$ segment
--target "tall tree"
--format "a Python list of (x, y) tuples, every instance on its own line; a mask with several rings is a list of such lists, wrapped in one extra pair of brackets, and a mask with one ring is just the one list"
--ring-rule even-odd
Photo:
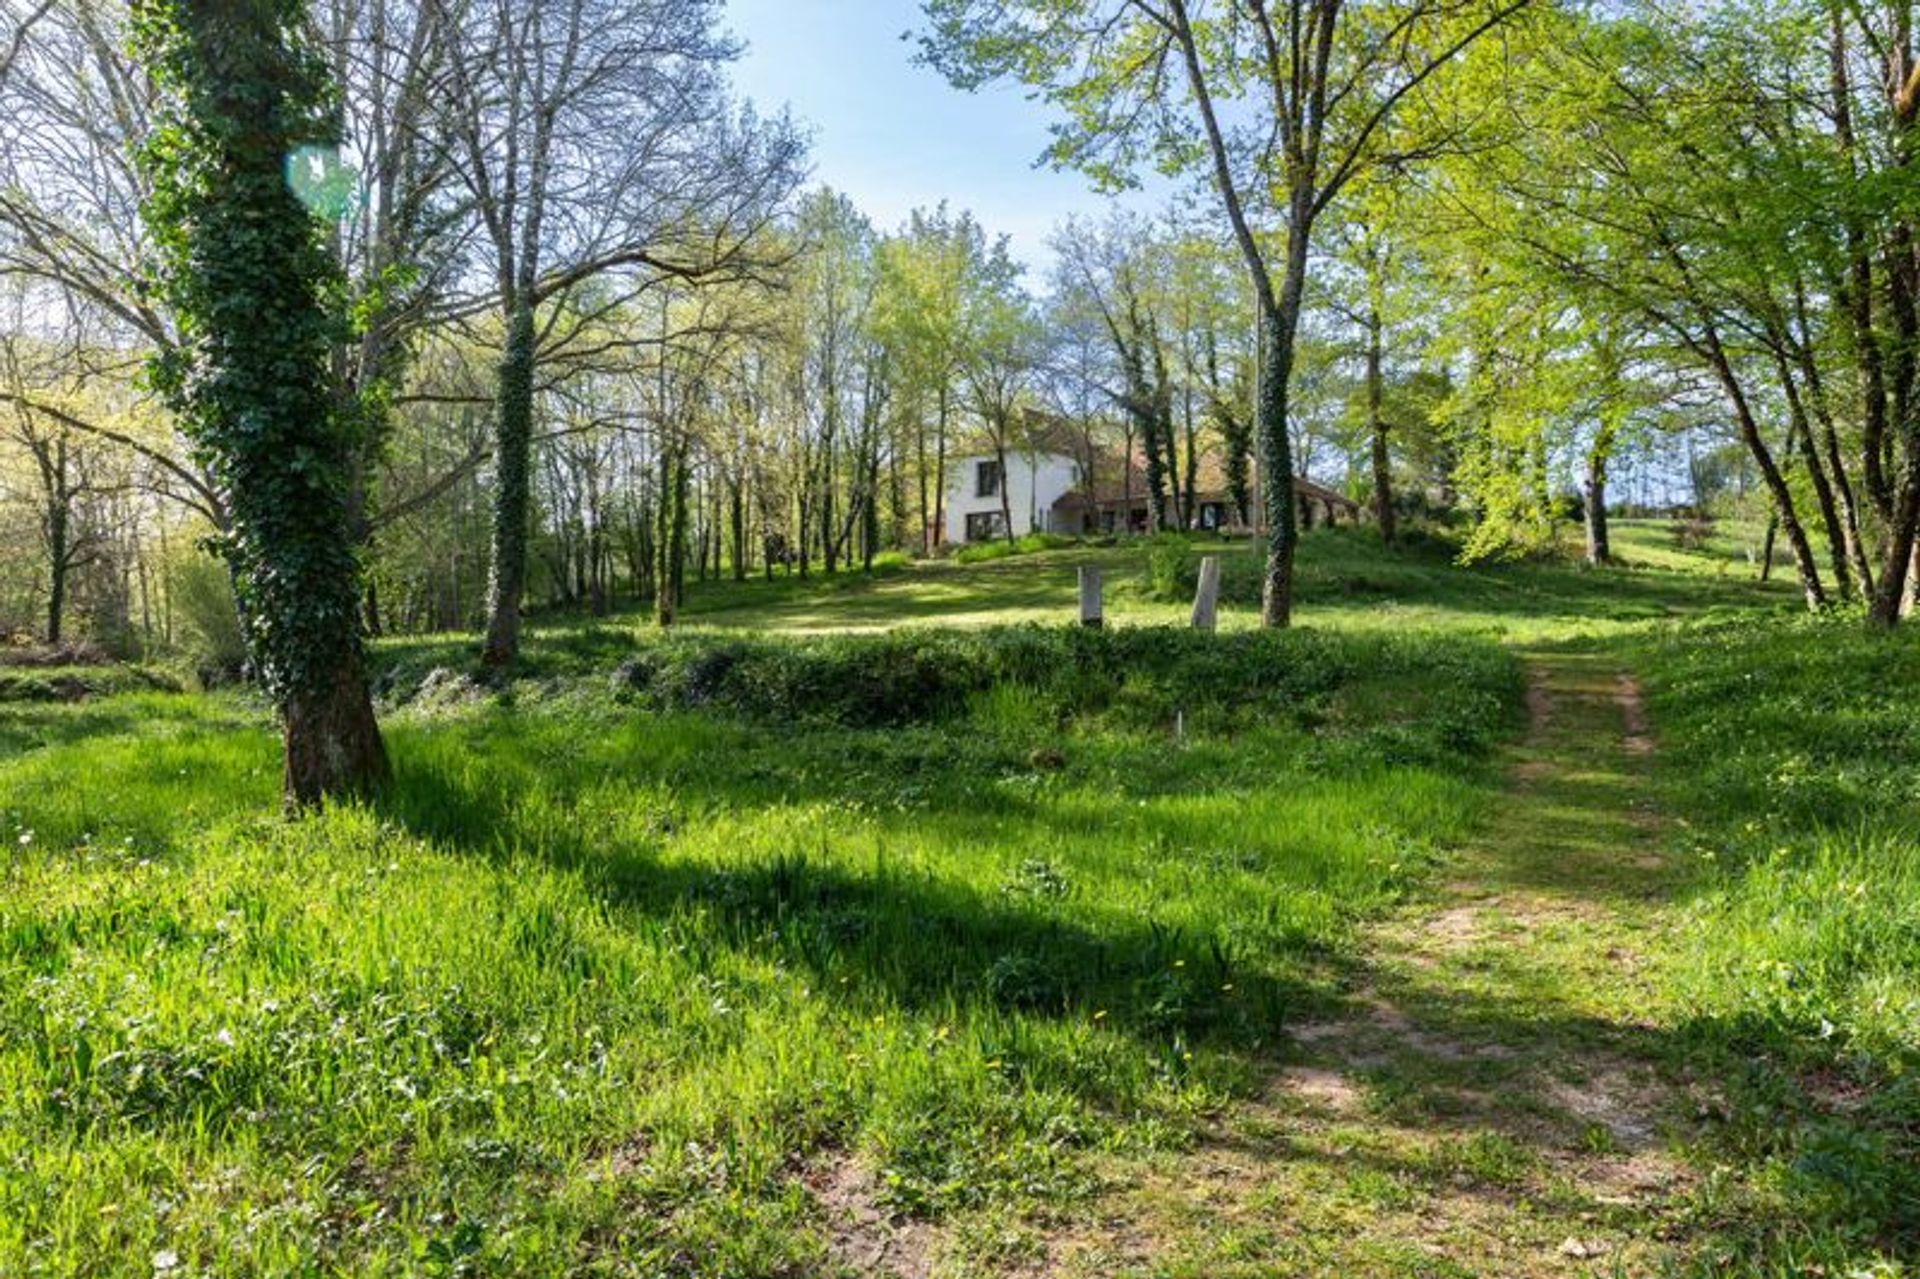
[(1470, 45), (1528, 5), (1524, 0), (923, 0), (932, 26), (922, 45), (931, 62), (964, 87), (1007, 75), (1033, 85), (1067, 114), (1049, 154), (1056, 163), (1080, 167), (1106, 185), (1124, 184), (1142, 161), (1205, 173), (1213, 184), (1254, 292), (1262, 342), (1255, 420), (1268, 531), (1261, 620), (1282, 627), (1291, 621), (1296, 530), (1288, 424), (1289, 396), (1315, 225), (1350, 182), (1377, 165), (1409, 162), (1440, 145), (1437, 135), (1395, 137), (1401, 104)]
[(556, 300), (611, 279), (598, 306), (609, 309), (664, 278), (711, 281), (753, 272), (762, 234), (795, 183), (799, 141), (784, 121), (764, 122), (729, 105), (724, 74), (738, 47), (718, 31), (714, 0), (530, 0), (518, 4), (436, 0), (447, 12), (449, 97), (445, 118), (486, 251), (473, 307), (495, 312), (501, 344), (494, 397), (494, 508), (485, 663), (501, 667), (517, 656), (527, 578), (530, 477), (538, 365), (567, 334)]
[(1021, 426), (1031, 381), (1039, 361), (1038, 335), (1031, 301), (1009, 276), (1000, 288), (975, 299), (971, 338), (961, 367), (969, 405), (993, 452), (998, 469), (1003, 533), (1009, 542), (1015, 537), (1012, 519), (1009, 455), (1017, 444), (1030, 456), (1033, 449)]
[(943, 535), (946, 462), (956, 401), (953, 393), (978, 338), (983, 299), (995, 296), (1019, 275), (1005, 237), (991, 238), (969, 212), (952, 213), (944, 204), (932, 211), (914, 210), (906, 227), (880, 245), (880, 272), (873, 319), (876, 337), (895, 353), (898, 377), (913, 402), (933, 407), (932, 419), (920, 422), (914, 441), (924, 552), (930, 555)]
[(369, 791), (386, 779), (388, 767), (365, 676), (358, 617), (359, 571), (346, 523), (358, 440), (332, 389), (329, 367), (337, 321), (327, 307), (340, 275), (325, 246), (325, 230), (288, 190), (286, 161), (301, 144), (330, 141), (324, 65), (305, 41), (307, 14), (299, 0), (142, 0), (135, 16), (138, 39), (161, 96), (143, 159), (153, 190), (145, 214), (158, 251), (158, 286), (173, 306), (180, 342), (154, 369), (156, 379), (228, 495), (233, 525), (223, 548), (235, 568), (260, 677), (279, 710), (285, 746), (284, 792), (290, 805), (310, 805), (328, 796)]

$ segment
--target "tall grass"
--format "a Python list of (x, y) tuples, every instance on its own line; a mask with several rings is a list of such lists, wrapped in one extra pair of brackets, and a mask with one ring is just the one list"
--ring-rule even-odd
[(1643, 658), (1675, 806), (1691, 818), (1690, 838), (1703, 867), (1704, 893), (1693, 906), (1673, 981), (1693, 1012), (1696, 1035), (1725, 1051), (1729, 1084), (1743, 1106), (1746, 1140), (1778, 1163), (1783, 1187), (1807, 1201), (1806, 1211), (1920, 1243), (1920, 869), (1920, 635), (1870, 635), (1852, 618), (1723, 623), (1685, 628), (1646, 648)]
[[(0, 730), (21, 747), (0, 765), (0, 1274), (811, 1274), (825, 1264), (807, 1170), (851, 1157), (873, 1166), (893, 1208), (937, 1216), (1070, 1201), (1087, 1192), (1096, 1152), (1181, 1144), (1198, 1118), (1254, 1084), (1286, 1023), (1320, 998), (1324, 969), (1358, 919), (1393, 900), (1471, 820), (1491, 788), (1488, 746), (1514, 719), (1515, 664), (1491, 646), (1439, 641), (1254, 636), (1209, 647), (1180, 633), (1012, 632), (781, 644), (694, 637), (635, 650), (615, 680), (610, 641), (558, 657), (521, 684), (388, 717), (398, 777), (386, 801), (288, 825), (272, 817), (275, 741), (260, 709), (242, 700), (153, 696), (0, 712)], [(855, 680), (862, 665), (890, 673), (891, 700)]]

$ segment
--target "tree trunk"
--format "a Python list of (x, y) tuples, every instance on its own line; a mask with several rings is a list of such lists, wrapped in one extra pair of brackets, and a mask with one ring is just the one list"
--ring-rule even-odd
[(68, 461), (66, 438), (62, 436), (51, 445), (51, 464), (48, 468), (47, 532), (49, 553), (49, 595), (47, 617), (47, 642), (51, 647), (60, 644), (63, 637), (63, 623), (69, 571), (70, 545), (71, 494), (68, 487)]
[[(1844, 279), (1836, 281), (1836, 305), (1848, 317), (1862, 413), (1862, 474), (1868, 500), (1883, 520), (1893, 515), (1892, 487), (1885, 474), (1883, 463), (1887, 425), (1887, 394), (1884, 363), (1874, 314), (1875, 282), (1866, 229), (1858, 217), (1850, 217), (1845, 228), (1848, 262)], [(1842, 6), (1831, 7), (1830, 80), (1835, 136), (1852, 170), (1856, 142), (1852, 118), (1852, 96)]]
[(933, 523), (931, 495), (929, 491), (929, 469), (924, 421), (916, 421), (915, 448), (919, 492), (918, 517), (921, 525), (920, 532), (921, 554), (930, 558), (934, 549), (932, 537)]
[(497, 670), (515, 661), (520, 643), (522, 602), (525, 591), (535, 344), (534, 314), (529, 301), (515, 301), (509, 315), (506, 345), (498, 372), (495, 431), (495, 484), (488, 605), (488, 626), (482, 663)]
[(879, 507), (880, 461), (877, 446), (868, 461), (868, 498), (863, 515), (863, 572), (871, 573), (880, 538), (880, 514)]
[(1744, 391), (1713, 326), (1707, 325), (1702, 349), (1726, 393), (1743, 441), (1761, 473), (1790, 546), (1806, 600), (1810, 609), (1817, 610), (1824, 607), (1827, 601), (1813, 552), (1796, 512), (1790, 488), (1762, 436)]
[(1004, 425), (995, 440), (996, 461), (999, 471), (999, 487), (1003, 520), (1003, 533), (1006, 540), (1010, 544), (1016, 540), (1011, 520), (1010, 491), (1010, 477), (1007, 462), (1007, 451), (1004, 443), (1005, 431)]
[(745, 582), (749, 569), (747, 558), (745, 508), (744, 497), (740, 484), (736, 481), (729, 485), (730, 499), (730, 520), (733, 550), (733, 579), (737, 582)]
[(1870, 597), (1874, 588), (1874, 578), (1862, 528), (1857, 493), (1842, 452), (1836, 423), (1826, 400), (1816, 363), (1803, 352), (1805, 374), (1821, 429), (1820, 446), (1824, 452), (1840, 514), (1846, 564), (1850, 566), (1857, 591), (1864, 598)]
[(284, 756), (283, 790), (290, 808), (308, 808), (329, 797), (364, 796), (376, 790), (389, 775), (389, 764), (368, 693), (362, 658), (357, 651), (345, 655), (330, 675), (319, 677), (310, 690), (295, 690), (287, 699), (282, 711)]
[(1378, 313), (1373, 311), (1368, 318), (1368, 347), (1366, 357), (1366, 390), (1371, 440), (1371, 457), (1375, 512), (1383, 542), (1391, 546), (1397, 539), (1397, 527), (1393, 499), (1388, 437), (1389, 431), (1383, 412), (1384, 388), (1382, 322)]
[(949, 389), (943, 384), (938, 393), (938, 410), (934, 477), (934, 502), (932, 526), (929, 531), (929, 555), (945, 540), (944, 518), (945, 514), (944, 501), (947, 481), (946, 472), (946, 455), (949, 409)]
[(1910, 598), (1916, 578), (1920, 578), (1920, 443), (1907, 449), (1908, 476), (1888, 530), (1883, 564), (1869, 610), (1870, 621), (1884, 629), (1894, 627), (1910, 610)]
[(1257, 392), (1255, 430), (1262, 471), (1261, 486), (1267, 524), (1267, 542), (1262, 591), (1262, 625), (1269, 627), (1290, 626), (1293, 602), (1294, 560), (1298, 537), (1293, 498), (1293, 465), (1288, 421), (1290, 381), (1306, 263), (1306, 230), (1290, 227), (1288, 264), (1280, 298), (1261, 315), (1262, 355)]
[(321, 300), (339, 277), (321, 266), (312, 220), (287, 188), (283, 165), (320, 94), (308, 79), (285, 6), (174, 0), (147, 32), (157, 84), (187, 120), (165, 162), (180, 205), (152, 212), (158, 241), (176, 237), (167, 290), (203, 364), (192, 384), (174, 389), (175, 406), (200, 419), (196, 444), (231, 478), (232, 541), (228, 567), (240, 576), (253, 654), (281, 720), (285, 748), (284, 791), (289, 807), (307, 807), (329, 796), (367, 793), (387, 778), (388, 765), (367, 686), (358, 613), (360, 593), (349, 496), (354, 453), (327, 365), (333, 329)]
[(1839, 512), (1833, 488), (1829, 480), (1797, 380), (1782, 344), (1787, 340), (1784, 335), (1776, 335), (1775, 362), (1789, 410), (1790, 419), (1800, 439), (1804, 441), (1803, 453), (1828, 541), (1831, 563), (1840, 597), (1844, 601), (1852, 601), (1854, 584), (1852, 568), (1847, 557), (1847, 537)]
[(1165, 531), (1173, 525), (1173, 515), (1169, 495), (1169, 473), (1172, 468), (1171, 449), (1172, 441), (1170, 402), (1163, 399), (1164, 383), (1156, 383), (1150, 386), (1143, 382), (1141, 388), (1148, 415), (1143, 423), (1146, 452), (1146, 478), (1149, 509), (1149, 524), (1154, 531)]
[(1196, 525), (1197, 462), (1199, 454), (1197, 429), (1193, 407), (1192, 387), (1183, 388), (1182, 401), (1183, 450), (1182, 480), (1179, 507), (1179, 523), (1182, 530), (1192, 530)]
[(1611, 562), (1609, 518), (1607, 509), (1608, 451), (1597, 441), (1588, 454), (1585, 513), (1587, 563), (1601, 567)]

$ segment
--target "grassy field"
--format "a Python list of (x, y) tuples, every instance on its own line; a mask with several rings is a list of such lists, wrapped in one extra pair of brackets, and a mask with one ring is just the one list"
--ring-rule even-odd
[[(1597, 573), (1557, 563), (1460, 570), (1435, 543), (1387, 554), (1355, 532), (1317, 533), (1305, 549), (1302, 629), (1281, 636), (1250, 629), (1251, 552), (1230, 546), (1225, 634), (1170, 629), (1193, 549), (1080, 548), (855, 577), (696, 587), (683, 633), (659, 638), (634, 620), (536, 625), (525, 668), (500, 688), (466, 679), (470, 640), (390, 641), (377, 654), (397, 781), (383, 801), (289, 825), (275, 816), (276, 740), (246, 695), (135, 691), (0, 710), (0, 1274), (17, 1275), (1678, 1274), (1907, 1274), (1896, 1258), (1920, 1239), (1914, 1180), (1916, 922), (1914, 643), (1791, 618), (1791, 588), (1757, 589), (1730, 547), (1683, 553), (1651, 524), (1621, 531), (1634, 567)], [(1631, 1132), (1658, 1130), (1668, 1180), (1623, 1208), (1582, 1179), (1620, 1151), (1557, 1092), (1602, 1049), (1651, 1081)], [(1612, 672), (1639, 672), (1658, 752), (1620, 756)], [(1114, 629), (1070, 628), (1075, 566), (1105, 567)], [(1465, 945), (1442, 927), (1464, 909), (1483, 919)]]
[[(1613, 632), (1718, 609), (1751, 610), (1772, 601), (1790, 609), (1799, 597), (1787, 579), (1758, 588), (1733, 533), (1722, 533), (1704, 551), (1682, 551), (1665, 522), (1621, 521), (1614, 538), (1625, 567), (1599, 575), (1574, 563), (1529, 563), (1458, 569), (1451, 543), (1417, 537), (1401, 548), (1386, 551), (1368, 529), (1319, 529), (1304, 535), (1298, 578), (1298, 611), (1303, 624), (1345, 630), (1443, 629), (1510, 641)], [(1257, 625), (1259, 551), (1246, 540), (1171, 538), (1164, 550), (1131, 545), (1064, 548), (970, 564), (947, 562), (913, 568), (896, 563), (875, 574), (697, 585), (683, 617), (691, 625), (798, 633), (879, 630), (917, 624), (970, 626), (1070, 620), (1076, 616), (1076, 569), (1085, 564), (1104, 570), (1108, 618), (1118, 624), (1185, 624), (1199, 556), (1215, 553), (1223, 558), (1222, 629), (1244, 629)]]

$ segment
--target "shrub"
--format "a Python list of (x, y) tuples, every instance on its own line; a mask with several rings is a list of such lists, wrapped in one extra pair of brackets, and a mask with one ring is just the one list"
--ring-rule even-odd
[(1198, 568), (1189, 540), (1179, 534), (1161, 533), (1150, 539), (1147, 548), (1147, 592), (1150, 597), (1161, 601), (1176, 602), (1190, 595), (1197, 586)]
[[(980, 715), (985, 724), (1040, 723), (1101, 714), (1138, 726), (1167, 726), (1178, 715), (1197, 725), (1273, 720), (1308, 727), (1336, 725), (1338, 701), (1387, 709), (1364, 716), (1383, 750), (1422, 760), (1481, 754), (1505, 727), (1518, 689), (1512, 658), (1488, 644), (1426, 636), (1392, 637), (1261, 630), (1214, 635), (1182, 628), (1092, 628), (1029, 625), (968, 631), (927, 630), (775, 640), (689, 635), (659, 637), (621, 662), (612, 682), (617, 696), (660, 710), (712, 710), (759, 722), (825, 722), (851, 727), (883, 727)], [(1019, 698), (1024, 713), (1011, 716), (1004, 704), (1009, 695)], [(1392, 685), (1387, 692), (1362, 692), (1374, 684)]]
[(1046, 532), (1032, 532), (1012, 541), (1001, 539), (986, 542), (970, 543), (959, 548), (953, 555), (954, 561), (961, 564), (975, 564), (1010, 557), (1066, 548), (1077, 544), (1074, 538), (1064, 535)]

